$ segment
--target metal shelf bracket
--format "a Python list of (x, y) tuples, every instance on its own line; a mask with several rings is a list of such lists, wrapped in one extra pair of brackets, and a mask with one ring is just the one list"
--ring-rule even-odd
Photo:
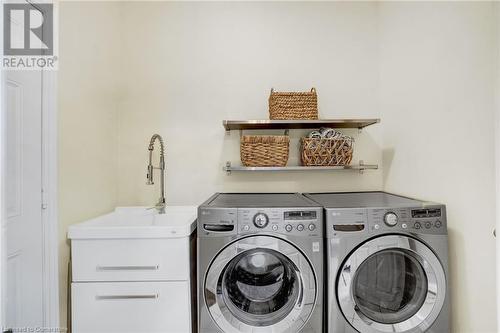
[(362, 174), (364, 173), (365, 167), (364, 162), (365, 161), (361, 160), (359, 162), (359, 173)]

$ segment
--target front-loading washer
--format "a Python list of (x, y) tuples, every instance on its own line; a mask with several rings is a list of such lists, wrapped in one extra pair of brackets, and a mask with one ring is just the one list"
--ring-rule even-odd
[(323, 210), (321, 206), (299, 194), (280, 193), (276, 194), (217, 193), (198, 208), (198, 319), (199, 333), (234, 332), (271, 333), (323, 333)]
[(359, 193), (325, 193), (307, 194), (305, 195), (325, 207), (325, 224), (327, 268), (326, 286), (327, 292), (327, 331), (331, 333), (350, 333), (354, 332), (371, 333), (426, 333), (450, 332), (449, 319), (448, 265), (446, 209), (444, 205), (416, 200), (383, 192), (363, 192)]

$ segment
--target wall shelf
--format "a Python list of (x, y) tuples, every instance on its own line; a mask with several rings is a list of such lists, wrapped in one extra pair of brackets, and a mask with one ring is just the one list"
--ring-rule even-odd
[(299, 171), (321, 171), (344, 170), (355, 170), (361, 172), (364, 170), (374, 170), (378, 169), (378, 165), (374, 164), (365, 164), (361, 160), (358, 165), (334, 166), (296, 166), (274, 167), (254, 167), (236, 166), (232, 166), (230, 162), (226, 162), (226, 166), (222, 169), (229, 174), (232, 172), (276, 172)]
[[(284, 129), (287, 135), (289, 129), (316, 129), (322, 127), (326, 127), (338, 129), (341, 128), (358, 129), (359, 131), (368, 126), (379, 123), (381, 119), (375, 118), (370, 119), (329, 119), (307, 120), (223, 120), (223, 126), (228, 133), (233, 130), (239, 130), (241, 136), (243, 130), (265, 130)], [(362, 160), (357, 164), (342, 166), (323, 166), (311, 167), (298, 165), (281, 167), (256, 167), (232, 166), (229, 160), (222, 169), (229, 175), (233, 172), (279, 172), (302, 171), (324, 171), (347, 170), (355, 170), (361, 173), (365, 170), (374, 170), (378, 169), (378, 165), (374, 164), (364, 164)]]
[(223, 125), (226, 131), (237, 130), (255, 130), (264, 129), (268, 130), (273, 129), (309, 129), (322, 127), (339, 128), (348, 128), (361, 129), (368, 126), (379, 123), (380, 119), (372, 118), (374, 119), (337, 119), (303, 120), (223, 120)]

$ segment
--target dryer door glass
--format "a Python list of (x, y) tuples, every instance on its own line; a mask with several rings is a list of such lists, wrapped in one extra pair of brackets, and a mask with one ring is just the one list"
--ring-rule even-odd
[(222, 290), (223, 299), (233, 315), (243, 322), (252, 326), (267, 326), (272, 325), (280, 321), (288, 315), (296, 303), (299, 293), (299, 278), (295, 264), (282, 254), (272, 249), (259, 248), (243, 252), (231, 260), (222, 273), (219, 282), (219, 286)]
[(353, 295), (358, 308), (365, 316), (378, 323), (391, 324), (401, 322), (410, 318), (418, 312), (425, 300), (428, 291), (426, 274), (420, 262), (410, 253), (402, 249), (387, 249), (376, 253), (365, 260), (359, 267), (353, 281)]

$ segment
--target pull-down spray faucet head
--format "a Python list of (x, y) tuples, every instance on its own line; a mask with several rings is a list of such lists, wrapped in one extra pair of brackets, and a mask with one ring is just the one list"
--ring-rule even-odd
[(147, 180), (146, 185), (154, 185), (153, 176), (153, 168), (152, 164), (149, 164), (148, 167), (147, 176)]
[(154, 185), (153, 174), (153, 170), (154, 168), (152, 164), (152, 154), (154, 147), (150, 144), (148, 149), (149, 151), (149, 162), (147, 168), (147, 180), (146, 185)]

